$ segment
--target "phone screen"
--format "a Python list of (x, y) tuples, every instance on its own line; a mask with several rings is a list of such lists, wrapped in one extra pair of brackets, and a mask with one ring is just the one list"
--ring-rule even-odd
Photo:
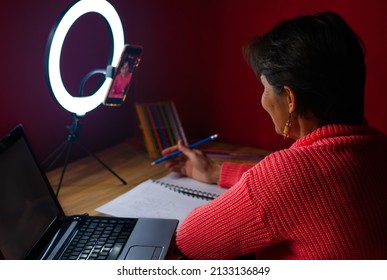
[(142, 47), (138, 46), (129, 45), (125, 45), (118, 64), (114, 72), (113, 79), (104, 102), (104, 105), (111, 106), (120, 106), (124, 101), (129, 90), (132, 81), (133, 75), (141, 60)]

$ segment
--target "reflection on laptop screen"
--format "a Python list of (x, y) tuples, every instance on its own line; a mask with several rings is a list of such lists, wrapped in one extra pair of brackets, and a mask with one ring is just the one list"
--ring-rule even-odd
[(2, 254), (5, 259), (24, 259), (27, 255), (35, 243), (42, 235), (58, 214), (59, 210), (50, 196), (46, 183), (43, 179), (40, 172), (23, 139), (19, 139), (16, 143), (7, 149), (0, 150), (0, 238), (0, 249)]

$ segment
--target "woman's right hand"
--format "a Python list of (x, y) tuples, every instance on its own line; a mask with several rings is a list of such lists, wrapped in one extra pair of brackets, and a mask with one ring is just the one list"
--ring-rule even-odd
[(198, 181), (206, 183), (216, 184), (219, 180), (220, 172), (220, 165), (206, 157), (202, 152), (196, 149), (190, 149), (186, 146), (185, 146), (181, 140), (179, 140), (177, 145), (167, 148), (162, 151), (163, 156), (167, 155), (179, 149), (183, 154), (171, 159), (167, 162), (166, 166), (170, 171), (177, 172), (181, 174), (192, 178)]

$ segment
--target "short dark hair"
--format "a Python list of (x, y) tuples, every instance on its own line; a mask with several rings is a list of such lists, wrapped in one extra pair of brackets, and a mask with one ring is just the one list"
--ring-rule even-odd
[(262, 36), (255, 38), (245, 46), (244, 53), (247, 61), (257, 75), (261, 74), (265, 76), (270, 85), (277, 89), (279, 93), (284, 86), (289, 86), (295, 93), (297, 100), (297, 110), (300, 115), (310, 112), (324, 124), (336, 123), (341, 124), (361, 124), (364, 120), (364, 97), (366, 70), (364, 58), (365, 49), (361, 40), (341, 16), (332, 12), (325, 12), (310, 16), (302, 16), (281, 22), (270, 31)]

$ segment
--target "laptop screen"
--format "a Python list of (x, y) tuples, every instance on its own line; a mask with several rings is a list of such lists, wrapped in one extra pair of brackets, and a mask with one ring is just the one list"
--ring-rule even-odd
[(26, 141), (22, 138), (17, 138), (15, 143), (0, 143), (0, 254), (6, 259), (25, 259), (32, 248), (41, 237), (60, 211), (48, 190), (46, 182), (41, 174), (40, 170), (30, 152)]

